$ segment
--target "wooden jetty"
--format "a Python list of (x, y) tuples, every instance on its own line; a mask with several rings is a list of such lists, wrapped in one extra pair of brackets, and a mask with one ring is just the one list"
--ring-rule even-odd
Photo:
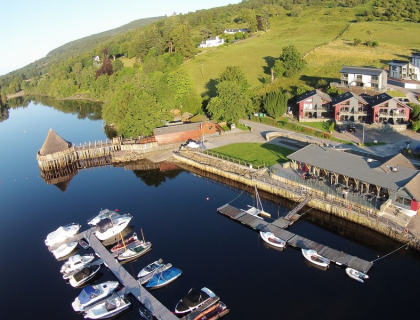
[[(276, 236), (285, 241), (289, 245), (303, 249), (311, 249), (315, 250), (320, 254), (336, 264), (347, 266), (366, 273), (370, 270), (373, 265), (373, 263), (331, 248), (295, 234), (284, 229), (294, 222), (281, 218), (276, 220), (272, 223), (267, 222), (244, 211), (236, 208), (228, 204), (226, 204), (217, 209), (218, 212), (229, 217), (258, 231), (270, 231)], [(295, 209), (291, 211), (297, 211)]]

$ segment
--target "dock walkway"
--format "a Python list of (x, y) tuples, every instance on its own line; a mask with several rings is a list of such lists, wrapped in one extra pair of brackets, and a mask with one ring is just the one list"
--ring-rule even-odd
[(285, 241), (289, 245), (303, 249), (312, 249), (317, 251), (321, 255), (334, 262), (339, 265), (344, 265), (366, 273), (370, 270), (373, 265), (373, 263), (331, 248), (322, 244), (310, 240), (283, 229), (292, 224), (293, 221), (289, 221), (289, 224), (285, 223), (288, 221), (282, 218), (276, 220), (272, 223), (267, 222), (258, 217), (256, 217), (232, 206), (227, 204), (217, 209), (218, 212), (246, 225), (258, 231), (270, 231), (276, 236)]

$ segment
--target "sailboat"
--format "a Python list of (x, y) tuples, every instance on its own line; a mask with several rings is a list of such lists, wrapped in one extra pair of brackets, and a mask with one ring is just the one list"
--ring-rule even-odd
[(258, 193), (257, 187), (256, 185), (254, 186), (255, 190), (256, 207), (248, 205), (249, 209), (248, 210), (244, 210), (245, 212), (254, 216), (258, 218), (262, 218), (259, 216), (271, 217), (271, 214), (264, 211), (263, 208), (262, 204), (261, 199)]

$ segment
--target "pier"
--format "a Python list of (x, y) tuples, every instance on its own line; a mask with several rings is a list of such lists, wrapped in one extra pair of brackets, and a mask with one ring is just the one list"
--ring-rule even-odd
[[(339, 265), (347, 266), (366, 273), (370, 270), (373, 265), (373, 263), (331, 248), (300, 236), (286, 230), (284, 228), (288, 227), (291, 223), (287, 224), (285, 218), (280, 218), (271, 223), (267, 222), (244, 211), (227, 204), (217, 209), (218, 212), (228, 217), (252, 228), (258, 231), (268, 231), (273, 233), (274, 235), (283, 240), (289, 245), (302, 249), (313, 249), (323, 256)], [(300, 206), (300, 203), (293, 211)]]

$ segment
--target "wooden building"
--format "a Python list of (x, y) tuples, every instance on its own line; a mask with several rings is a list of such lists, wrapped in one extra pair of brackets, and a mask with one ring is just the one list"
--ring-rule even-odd
[(155, 128), (153, 133), (156, 140), (159, 145), (169, 144), (179, 142), (185, 142), (190, 139), (196, 140), (200, 140), (203, 135), (215, 133), (220, 132), (223, 130), (218, 124), (207, 121), (208, 122), (186, 123), (182, 123), (178, 124), (170, 125), (163, 127)]

